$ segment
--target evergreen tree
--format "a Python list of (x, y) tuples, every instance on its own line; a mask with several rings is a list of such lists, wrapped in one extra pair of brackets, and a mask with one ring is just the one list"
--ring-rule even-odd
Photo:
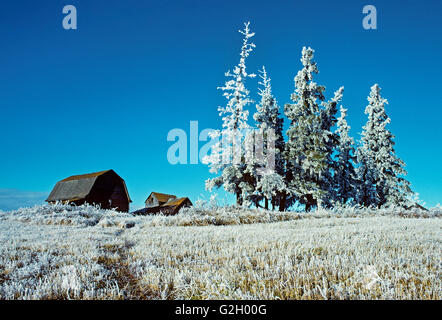
[(255, 191), (253, 195), (255, 203), (264, 199), (265, 209), (269, 209), (269, 200), (272, 205), (273, 210), (276, 206), (280, 206), (281, 198), (285, 196), (286, 188), (284, 179), (285, 171), (285, 165), (283, 157), (284, 146), (283, 127), (283, 120), (280, 114), (279, 107), (272, 93), (271, 80), (268, 76), (264, 66), (260, 73), (261, 82), (258, 83), (262, 86), (258, 93), (261, 98), (260, 102), (256, 105), (257, 111), (254, 115), (257, 128), (255, 132), (255, 137), (258, 135), (261, 139), (255, 139), (255, 148), (262, 145), (263, 149), (259, 157), (254, 161), (250, 161), (249, 167), (254, 177), (256, 184)]
[(210, 155), (206, 156), (202, 161), (210, 166), (210, 172), (221, 174), (217, 177), (206, 180), (206, 188), (210, 189), (223, 186), (226, 191), (235, 193), (238, 205), (242, 205), (244, 197), (246, 182), (249, 178), (246, 172), (244, 140), (244, 132), (249, 129), (248, 120), (248, 111), (244, 108), (253, 101), (249, 98), (249, 90), (246, 89), (245, 82), (247, 78), (253, 78), (255, 74), (248, 74), (246, 70), (246, 60), (255, 46), (250, 40), (254, 35), (249, 28), (249, 22), (246, 22), (243, 30), (238, 31), (244, 36), (238, 65), (230, 73), (230, 70), (225, 74), (228, 79), (223, 87), (217, 88), (223, 91), (223, 95), (228, 101), (226, 106), (218, 108), (220, 116), (222, 116), (223, 123), (221, 131), (214, 131), (211, 135), (212, 139), (219, 139), (212, 147)]
[(287, 131), (288, 140), (286, 144), (285, 155), (287, 162), (287, 176), (288, 186), (291, 196), (291, 202), (298, 200), (301, 204), (305, 204), (306, 211), (319, 204), (323, 198), (327, 197), (327, 190), (322, 189), (321, 178), (325, 171), (329, 170), (327, 160), (325, 141), (319, 106), (325, 99), (323, 93), (325, 88), (317, 84), (313, 79), (313, 75), (318, 73), (318, 69), (316, 64), (313, 60), (314, 49), (304, 47), (302, 51), (302, 56), (301, 60), (303, 67), (298, 73), (295, 78), (295, 90), (291, 97), (293, 104), (285, 104), (285, 113), (287, 117), (291, 122), (290, 128)]
[(341, 106), (340, 109), (341, 116), (337, 119), (337, 131), (339, 142), (337, 149), (336, 161), (336, 165), (334, 169), (334, 182), (336, 193), (336, 200), (343, 204), (346, 204), (350, 201), (354, 201), (356, 197), (356, 193), (358, 186), (355, 164), (356, 159), (355, 155), (354, 140), (349, 135), (350, 126), (348, 125), (346, 120), (347, 110)]
[(368, 99), (369, 104), (366, 108), (365, 112), (368, 116), (368, 120), (366, 124), (363, 128), (362, 139), (362, 144), (358, 150), (358, 161), (361, 165), (358, 169), (360, 184), (358, 199), (359, 203), (365, 206), (376, 205), (374, 206), (381, 207), (393, 205), (405, 207), (411, 194), (410, 183), (402, 177), (406, 175), (405, 163), (395, 155), (394, 144), (394, 136), (386, 127), (391, 121), (385, 111), (385, 105), (389, 102), (380, 96), (380, 87), (376, 83), (371, 89)]
[(337, 165), (334, 155), (337, 150), (339, 142), (339, 136), (333, 129), (337, 122), (336, 114), (338, 109), (337, 106), (343, 95), (344, 87), (340, 87), (334, 94), (334, 97), (328, 102), (323, 104), (324, 108), (320, 110), (321, 128), (323, 132), (322, 138), (324, 139), (323, 143), (325, 147), (324, 151), (326, 156), (327, 170), (324, 170), (320, 178), (320, 188), (325, 191), (321, 203), (322, 206), (331, 208), (337, 199), (334, 177)]

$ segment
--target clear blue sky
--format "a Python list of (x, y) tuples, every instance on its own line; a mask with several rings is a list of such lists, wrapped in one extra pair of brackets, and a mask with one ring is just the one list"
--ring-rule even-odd
[[(441, 145), (442, 93), (441, 86), (442, 56), (441, 32), (442, 1), (392, 1), (313, 1), (302, 0), (261, 2), (257, 1), (134, 1), (35, 1), (11, 0), (0, 2), (0, 210), (41, 201), (57, 181), (71, 175), (113, 169), (125, 179), (135, 207), (140, 207), (151, 190), (189, 196), (193, 202), (204, 193), (204, 180), (210, 176), (205, 165), (170, 165), (165, 157), (171, 142), (165, 140), (170, 129), (179, 128), (189, 131), (189, 121), (198, 120), (200, 128), (218, 128), (221, 124), (216, 107), (226, 101), (216, 88), (225, 82), (224, 72), (237, 63), (242, 36), (236, 32), (244, 21), (250, 20), (256, 46), (248, 64), (249, 71), (257, 71), (264, 63), (273, 81), (274, 91), (280, 104), (289, 102), (294, 76), (301, 66), (299, 61), (302, 46), (310, 46), (315, 49), (320, 72), (317, 81), (326, 86), (328, 99), (341, 84), (345, 86), (343, 105), (347, 108), (353, 137), (358, 138), (366, 119), (364, 112), (370, 88), (376, 81), (383, 89), (383, 95), (390, 101), (386, 111), (392, 120), (390, 129), (396, 135), (397, 153), (406, 162), (412, 187), (430, 207), (442, 201), (442, 150)], [(362, 7), (367, 4), (376, 5), (378, 13), (378, 30), (362, 29)], [(76, 5), (78, 13), (78, 30), (62, 29), (62, 7), (68, 4)], [(247, 83), (255, 98), (257, 82), (253, 80)]]

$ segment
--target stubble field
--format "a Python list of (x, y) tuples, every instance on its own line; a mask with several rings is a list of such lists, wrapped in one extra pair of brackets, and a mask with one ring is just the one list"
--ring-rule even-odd
[(175, 217), (154, 216), (143, 217), (103, 210), (88, 206), (74, 208), (57, 205), (31, 208), (0, 214), (0, 299), (440, 299), (442, 294), (441, 259), (441, 209), (428, 212), (403, 212), (396, 210), (371, 211), (367, 210), (319, 211), (307, 214), (299, 213), (282, 213), (226, 208), (185, 210)]

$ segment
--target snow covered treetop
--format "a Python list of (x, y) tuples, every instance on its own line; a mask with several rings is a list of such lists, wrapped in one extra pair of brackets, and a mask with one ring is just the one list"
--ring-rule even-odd
[[(243, 41), (243, 45), (241, 51), (241, 58), (240, 63), (238, 67), (240, 68), (243, 73), (242, 76), (247, 77), (245, 62), (245, 60), (249, 55), (252, 50), (256, 47), (254, 43), (249, 43), (249, 39), (253, 37), (256, 33), (250, 32), (250, 27), (249, 29), (250, 22), (246, 22), (245, 24), (244, 22), (244, 30), (239, 30), (240, 33), (244, 35)], [(256, 75), (249, 75), (253, 77)]]
[(261, 87), (263, 88), (259, 88), (258, 94), (262, 97), (271, 95), (271, 80), (268, 76), (264, 65), (262, 68), (262, 70), (259, 70), (260, 75), (258, 76), (263, 80), (259, 81), (259, 85), (263, 86)]
[(372, 113), (373, 111), (376, 113), (382, 110), (384, 110), (385, 104), (388, 104), (388, 100), (382, 97), (381, 97), (380, 93), (381, 89), (378, 84), (374, 84), (371, 88), (370, 94), (367, 98), (369, 104), (366, 108), (365, 113), (368, 114)]
[(308, 67), (308, 72), (313, 73), (319, 73), (316, 62), (313, 61), (315, 49), (314, 51), (311, 47), (306, 48), (305, 45), (302, 50), (302, 54), (301, 61), (304, 67)]

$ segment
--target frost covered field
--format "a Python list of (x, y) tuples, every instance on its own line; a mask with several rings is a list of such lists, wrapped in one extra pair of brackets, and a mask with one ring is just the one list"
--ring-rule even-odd
[(284, 299), (442, 299), (441, 248), (442, 209), (434, 209), (429, 212), (392, 210), (380, 210), (376, 211), (349, 209), (338, 211), (318, 211), (311, 213), (279, 213), (229, 208), (201, 209), (188, 209), (173, 217), (143, 217), (103, 210), (88, 206), (74, 208), (59, 205), (35, 207), (11, 212), (0, 212), (0, 299)]

